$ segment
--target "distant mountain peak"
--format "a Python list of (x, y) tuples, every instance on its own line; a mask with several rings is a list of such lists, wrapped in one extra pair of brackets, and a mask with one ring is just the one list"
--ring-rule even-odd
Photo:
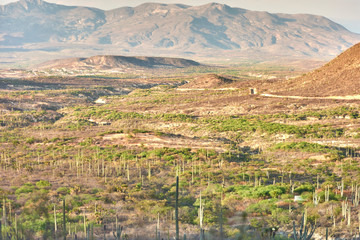
[(212, 2), (210, 3), (203, 5), (204, 6), (211, 7), (222, 8), (220, 9), (225, 8), (231, 8), (231, 7), (225, 4), (223, 4), (215, 2)]
[(41, 4), (45, 1), (39, 0), (19, 0), (19, 2), (24, 3), (39, 4)]
[(182, 4), (168, 4), (162, 3), (148, 2), (137, 6), (135, 9), (152, 10), (157, 9), (169, 9), (174, 8), (185, 9), (190, 7), (190, 6)]
[[(41, 9), (45, 10), (50, 7), (51, 8), (55, 6), (57, 6), (57, 4), (50, 3), (42, 0), (18, 0), (20, 1), (9, 4), (10, 5), (14, 6), (20, 9), (22, 8), (24, 10), (28, 12), (35, 9)], [(5, 7), (7, 6), (6, 4)], [(61, 6), (60, 4), (59, 6)]]
[(28, 8), (30, 6), (43, 5), (44, 3), (44, 1), (40, 0), (20, 0), (19, 3), (20, 4), (25, 8)]
[(262, 60), (265, 56), (272, 59), (276, 56), (328, 59), (336, 55), (360, 41), (360, 34), (352, 33), (341, 26), (324, 17), (307, 14), (272, 14), (262, 11), (252, 11), (214, 2), (199, 6), (190, 6), (179, 4), (145, 3), (135, 7), (125, 7), (107, 11), (93, 8), (59, 5), (40, 0), (20, 0), (19, 2), (8, 4), (0, 7), (0, 21), (1, 25), (0, 40), (0, 50), (17, 52), (13, 49), (35, 49), (33, 43), (40, 49), (55, 49), (60, 56), (75, 49), (83, 49), (84, 55), (92, 55), (108, 53), (141, 55), (180, 56), (184, 57), (193, 56), (221, 58), (246, 57)]

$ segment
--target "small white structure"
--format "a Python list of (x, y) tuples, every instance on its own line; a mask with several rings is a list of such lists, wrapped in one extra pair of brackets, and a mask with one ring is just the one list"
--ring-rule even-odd
[(294, 196), (294, 202), (301, 202), (305, 200), (300, 196)]
[(101, 98), (99, 98), (94, 102), (97, 104), (106, 104), (106, 100)]

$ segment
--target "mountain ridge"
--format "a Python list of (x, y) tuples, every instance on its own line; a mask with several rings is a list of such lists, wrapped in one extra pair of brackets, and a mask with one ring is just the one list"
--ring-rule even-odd
[[(13, 56), (9, 51), (18, 53), (20, 48), (32, 51), (40, 51), (45, 54), (42, 49), (50, 49), (58, 58), (69, 57), (69, 51), (77, 50), (79, 56), (87, 56), (108, 54), (123, 55), (151, 55), (185, 57), (190, 55), (218, 58), (266, 58), (271, 59), (275, 56), (281, 56), (323, 59), (330, 59), (360, 41), (360, 34), (352, 33), (342, 26), (324, 17), (310, 14), (295, 14), (273, 13), (262, 11), (252, 11), (240, 8), (234, 8), (224, 4), (213, 3), (197, 6), (178, 4), (145, 3), (135, 7), (123, 7), (105, 11), (97, 8), (58, 5), (41, 0), (21, 0), (14, 3), (0, 6), (0, 51), (7, 53), (9, 57)], [(20, 53), (30, 58), (30, 53)]]

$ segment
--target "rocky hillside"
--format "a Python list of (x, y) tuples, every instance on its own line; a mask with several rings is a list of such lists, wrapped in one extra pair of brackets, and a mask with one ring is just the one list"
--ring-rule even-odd
[(154, 57), (147, 57), (141, 56), (137, 57), (121, 56), (107, 56), (104, 55), (100, 56), (95, 56), (87, 58), (77, 58), (61, 59), (50, 61), (41, 64), (36, 68), (43, 69), (75, 69), (79, 70), (84, 69), (96, 69), (100, 70), (109, 69), (142, 68), (181, 68), (195, 66), (199, 66), (200, 64), (194, 61), (180, 58)]
[(40, 0), (21, 0), (11, 4), (0, 6), (0, 51), (11, 57), (15, 51), (18, 57), (24, 55), (30, 58), (36, 55), (27, 53), (34, 51), (54, 56), (74, 56), (81, 48), (81, 56), (101, 54), (131, 55), (194, 56), (214, 57), (218, 59), (225, 59), (237, 56), (255, 58), (280, 56), (329, 58), (338, 54), (354, 44), (360, 41), (360, 35), (350, 32), (342, 26), (324, 17), (304, 14), (291, 15), (287, 14), (274, 14), (266, 12), (251, 11), (215, 3), (198, 6), (190, 6), (178, 4), (166, 4), (148, 3), (135, 7), (125, 7), (107, 11), (93, 8), (57, 5)]
[(282, 91), (281, 94), (304, 96), (335, 96), (356, 95), (360, 95), (360, 43), (355, 45), (325, 65), (299, 78), (288, 81), (287, 83), (278, 87), (278, 89), (289, 89), (286, 91)]

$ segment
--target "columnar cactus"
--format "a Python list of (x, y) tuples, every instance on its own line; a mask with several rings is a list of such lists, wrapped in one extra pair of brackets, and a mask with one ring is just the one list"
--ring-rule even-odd
[(0, 240), (2, 240), (2, 223), (0, 219)]
[(325, 189), (325, 202), (328, 202), (330, 198), (330, 188), (328, 185)]
[(54, 203), (54, 230), (56, 235), (57, 229), (57, 225), (56, 210), (56, 206)]
[(320, 200), (320, 195), (319, 197), (316, 191), (313, 193), (313, 201), (315, 206), (317, 206), (319, 204)]
[(204, 235), (203, 226), (203, 221), (204, 211), (204, 207), (202, 203), (201, 192), (200, 193), (200, 204), (199, 211), (200, 227), (200, 240), (203, 240)]
[(293, 223), (293, 235), (295, 240), (310, 240), (314, 233), (316, 228), (316, 226), (312, 224), (311, 223), (309, 228), (306, 224), (305, 214), (303, 214), (300, 227), (299, 233), (297, 233), (295, 225), (295, 220)]
[(63, 239), (66, 240), (66, 226), (65, 211), (65, 197), (63, 200)]
[(328, 228), (326, 228), (326, 240), (328, 240)]
[(160, 213), (158, 212), (157, 222), (156, 229), (156, 240), (160, 240), (161, 239), (160, 236)]
[(6, 208), (6, 201), (4, 197), (3, 199), (3, 215), (4, 227), (6, 228), (7, 223)]
[(116, 240), (120, 240), (121, 238), (123, 227), (121, 226), (116, 226), (116, 233), (114, 232), (113, 231), (113, 235)]
[(175, 199), (176, 197), (175, 206), (175, 216), (176, 232), (176, 240), (180, 240), (179, 235), (179, 229), (178, 212), (178, 203), (179, 187), (179, 176), (177, 176), (176, 179), (176, 194)]

